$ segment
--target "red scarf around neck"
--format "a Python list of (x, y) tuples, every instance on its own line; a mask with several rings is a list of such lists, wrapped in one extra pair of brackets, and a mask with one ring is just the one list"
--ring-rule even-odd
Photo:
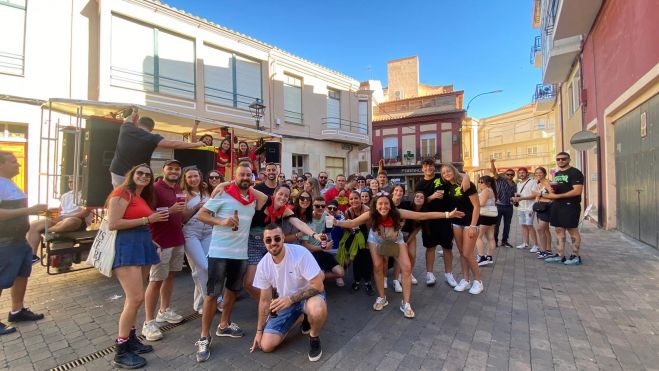
[(225, 192), (232, 197), (245, 206), (250, 204), (254, 202), (255, 201), (255, 197), (253, 192), (252, 191), (248, 189), (248, 200), (246, 200), (240, 192), (239, 188), (235, 184), (231, 184), (230, 186), (225, 189)]
[(386, 216), (388, 217), (383, 218), (380, 223), (382, 227), (388, 228), (393, 227), (393, 220), (390, 216)]
[(271, 197), (271, 202), (269, 206), (267, 208), (267, 212), (268, 212), (265, 218), (265, 223), (271, 222), (275, 224), (277, 220), (281, 219), (283, 215), (287, 208), (286, 205), (282, 205), (279, 209), (275, 209), (275, 202), (274, 197), (275, 196)]

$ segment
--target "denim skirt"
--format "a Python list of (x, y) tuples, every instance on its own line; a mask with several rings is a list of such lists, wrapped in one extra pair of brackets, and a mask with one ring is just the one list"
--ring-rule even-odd
[(151, 232), (147, 226), (117, 231), (115, 246), (115, 256), (112, 269), (124, 266), (141, 266), (158, 264), (160, 260), (157, 254), (155, 245), (153, 244)]

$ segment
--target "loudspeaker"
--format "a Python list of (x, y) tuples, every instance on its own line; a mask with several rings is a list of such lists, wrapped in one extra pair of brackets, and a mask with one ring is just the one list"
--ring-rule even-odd
[(88, 207), (103, 207), (108, 196), (113, 189), (111, 179), (109, 167), (113, 158), (120, 131), (120, 121), (105, 118), (93, 117), (86, 120), (86, 131), (84, 135), (82, 166), (82, 181), (80, 186), (82, 193), (82, 205)]
[(281, 142), (274, 142), (270, 141), (264, 143), (265, 151), (265, 159), (266, 163), (270, 163), (281, 164)]
[(178, 149), (174, 151), (174, 158), (181, 163), (182, 168), (189, 166), (195, 166), (202, 171), (205, 177), (212, 169), (213, 171), (216, 167), (216, 152), (203, 149)]

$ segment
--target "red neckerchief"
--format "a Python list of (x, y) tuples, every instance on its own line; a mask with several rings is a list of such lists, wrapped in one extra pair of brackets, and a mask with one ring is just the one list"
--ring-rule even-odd
[(393, 227), (393, 220), (390, 216), (386, 216), (388, 217), (382, 219), (380, 223), (382, 227), (389, 228)]
[(240, 192), (239, 188), (234, 184), (232, 184), (224, 190), (229, 195), (245, 206), (250, 204), (254, 202), (255, 201), (255, 197), (252, 191), (248, 189), (248, 200), (245, 200)]
[(281, 219), (284, 213), (287, 209), (286, 205), (282, 205), (279, 209), (275, 210), (275, 202), (274, 197), (271, 197), (271, 202), (269, 206), (267, 208), (268, 213), (265, 218), (265, 223), (269, 223), (267, 222), (270, 221), (274, 223), (279, 219)]

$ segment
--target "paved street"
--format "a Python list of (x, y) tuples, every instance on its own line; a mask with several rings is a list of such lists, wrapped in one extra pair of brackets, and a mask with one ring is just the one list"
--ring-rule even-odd
[[(482, 268), (485, 292), (477, 296), (454, 292), (444, 283), (428, 289), (422, 282), (413, 289), (412, 303), (417, 315), (415, 320), (404, 319), (397, 307), (401, 295), (388, 291), (390, 304), (381, 314), (371, 311), (373, 298), (328, 284), (329, 320), (321, 336), (324, 354), (320, 362), (311, 364), (307, 359), (308, 341), (295, 332), (275, 354), (248, 354), (255, 328), (256, 303), (249, 298), (238, 301), (234, 319), (249, 335), (241, 339), (214, 338), (211, 361), (197, 365), (194, 361), (194, 343), (199, 337), (199, 319), (194, 319), (167, 331), (163, 340), (153, 343), (156, 352), (147, 355), (149, 369), (256, 369), (269, 368), (281, 370), (308, 369), (415, 369), (524, 370), (531, 369), (628, 370), (659, 369), (659, 252), (622, 237), (619, 233), (602, 231), (585, 226), (583, 249), (584, 263), (581, 267), (546, 264), (525, 250), (498, 248), (494, 266)], [(92, 270), (49, 277), (40, 266), (36, 266), (26, 301), (32, 309), (47, 314), (44, 321), (18, 324), (18, 333), (1, 337), (0, 368), (44, 370), (55, 367), (112, 346), (123, 299), (117, 280), (104, 278)], [(188, 272), (177, 277), (173, 306), (180, 314), (191, 314), (192, 282)], [(112, 353), (76, 368), (98, 370), (109, 369)], [(5, 291), (0, 303), (0, 313), (8, 313), (9, 291)], [(421, 246), (415, 274), (422, 281), (423, 251)], [(518, 228), (513, 228), (516, 238), (510, 242), (519, 243)]]

